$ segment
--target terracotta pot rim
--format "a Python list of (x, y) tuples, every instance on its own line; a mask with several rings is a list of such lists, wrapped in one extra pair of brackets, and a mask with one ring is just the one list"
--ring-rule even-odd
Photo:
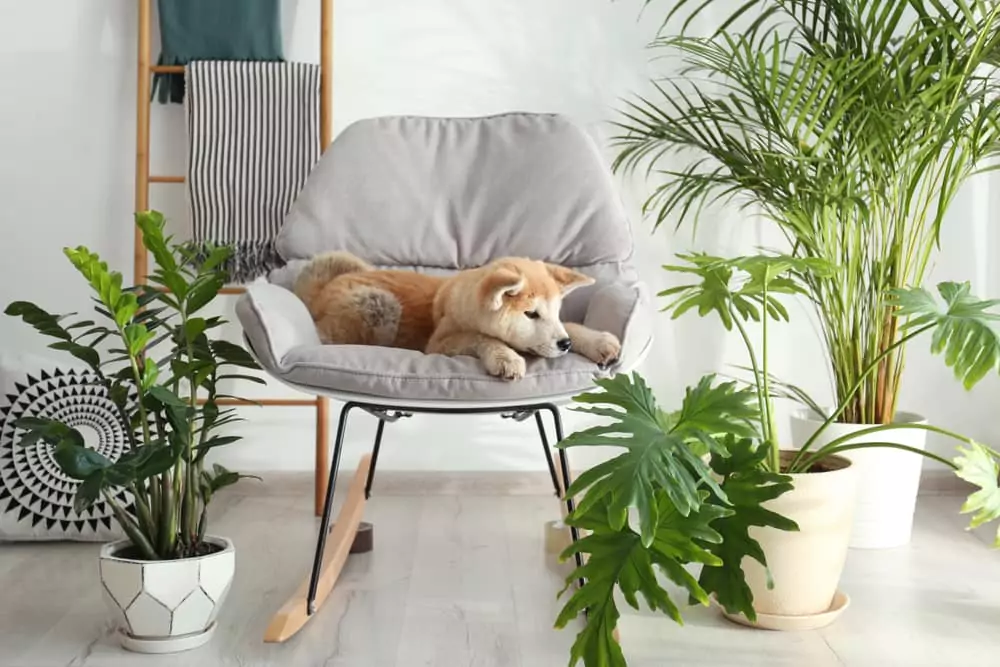
[(223, 548), (219, 551), (192, 557), (169, 560), (149, 560), (126, 558), (114, 555), (118, 551), (124, 547), (132, 544), (130, 540), (126, 538), (107, 543), (102, 546), (99, 557), (106, 560), (141, 565), (167, 565), (171, 563), (197, 561), (219, 556), (235, 551), (235, 546), (229, 538), (212, 535), (206, 535), (203, 541)]
[[(894, 419), (893, 424), (925, 424), (929, 420), (923, 415), (916, 412), (904, 410), (897, 410)], [(817, 413), (810, 408), (803, 407), (795, 410), (791, 413), (791, 418), (814, 423), (822, 423), (826, 419), (819, 417)], [(852, 422), (847, 422), (835, 421), (830, 425), (854, 426), (860, 428), (865, 428), (878, 425), (876, 424), (864, 424)], [(825, 409), (833, 409), (828, 407)]]

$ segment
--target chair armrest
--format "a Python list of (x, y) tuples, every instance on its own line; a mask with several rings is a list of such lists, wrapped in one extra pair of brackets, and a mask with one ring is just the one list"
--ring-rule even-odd
[(598, 288), (589, 301), (583, 324), (591, 329), (608, 332), (618, 336), (622, 346), (622, 353), (618, 363), (611, 372), (627, 372), (634, 368), (645, 355), (652, 341), (652, 301), (648, 288), (641, 282), (613, 282)]
[(269, 370), (281, 371), (283, 358), (292, 350), (301, 346), (320, 345), (320, 340), (313, 321), (304, 303), (288, 289), (271, 284), (250, 285), (236, 304), (236, 313), (248, 342), (262, 364)]

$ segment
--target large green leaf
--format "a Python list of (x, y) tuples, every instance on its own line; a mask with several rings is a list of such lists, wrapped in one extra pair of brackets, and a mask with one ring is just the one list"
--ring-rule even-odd
[[(956, 475), (976, 486), (980, 489), (969, 496), (962, 508), (962, 513), (973, 513), (969, 528), (975, 528), (986, 523), (1000, 518), (1000, 486), (997, 481), (1000, 477), (1000, 455), (980, 443), (975, 443), (969, 448), (959, 448), (960, 455), (954, 461), (958, 469)], [(1000, 548), (1000, 527), (998, 527), (994, 545)]]
[[(762, 507), (764, 503), (777, 498), (792, 489), (791, 477), (766, 471), (763, 466), (768, 448), (749, 439), (730, 438), (726, 443), (731, 455), (727, 458), (713, 456), (711, 463), (713, 471), (723, 478), (722, 487), (731, 504), (732, 511), (713, 523), (712, 527), (722, 536), (721, 541), (705, 542), (705, 547), (721, 561), (720, 565), (703, 567), (699, 580), (701, 587), (715, 596), (719, 603), (730, 613), (741, 613), (751, 620), (757, 619), (753, 607), (753, 595), (746, 582), (742, 567), (743, 558), (749, 556), (766, 568), (766, 557), (758, 542), (748, 535), (750, 526), (775, 528), (781, 530), (799, 530), (793, 521)], [(710, 497), (707, 502), (714, 503), (719, 502)]]
[(807, 279), (826, 277), (832, 273), (832, 267), (822, 259), (796, 257), (777, 254), (766, 254), (726, 259), (701, 253), (677, 255), (685, 264), (663, 266), (667, 271), (695, 276), (700, 282), (677, 286), (660, 292), (658, 296), (675, 298), (662, 309), (671, 312), (674, 320), (695, 307), (700, 317), (715, 312), (726, 328), (731, 330), (734, 311), (744, 320), (760, 321), (762, 309), (770, 318), (787, 320), (789, 315), (777, 295), (808, 294)]
[(726, 509), (703, 503), (697, 512), (683, 516), (672, 504), (667, 494), (659, 490), (653, 499), (658, 508), (656, 524), (653, 528), (654, 539), (648, 548), (644, 546), (641, 537), (628, 527), (617, 530), (606, 521), (611, 509), (606, 502), (598, 503), (585, 512), (579, 510), (567, 519), (569, 523), (592, 533), (570, 546), (562, 556), (567, 559), (578, 553), (585, 556), (585, 563), (567, 578), (567, 590), (583, 577), (583, 585), (574, 591), (557, 618), (556, 627), (563, 628), (583, 611), (587, 611), (587, 624), (577, 637), (571, 652), (570, 667), (582, 660), (587, 667), (623, 667), (627, 664), (613, 634), (620, 615), (614, 594), (616, 588), (620, 590), (626, 602), (638, 610), (640, 594), (651, 610), (665, 612), (678, 623), (683, 623), (679, 609), (657, 580), (657, 570), (686, 590), (691, 597), (707, 605), (708, 598), (695, 579), (683, 566), (689, 563), (718, 564), (719, 560), (699, 544), (722, 539), (709, 523), (728, 513)]
[(585, 393), (575, 400), (595, 407), (577, 408), (589, 414), (606, 418), (607, 423), (574, 433), (560, 443), (558, 447), (607, 446), (626, 450), (621, 454), (580, 474), (567, 491), (571, 497), (587, 492), (580, 501), (581, 512), (585, 513), (599, 502), (608, 502), (613, 527), (618, 530), (628, 521), (628, 509), (636, 508), (643, 545), (649, 546), (654, 538), (653, 531), (658, 522), (658, 509), (653, 500), (657, 489), (662, 489), (683, 516), (697, 511), (703, 501), (700, 493), (702, 485), (710, 489), (725, 502), (725, 494), (713, 478), (710, 469), (689, 444), (692, 438), (704, 444), (706, 449), (720, 456), (726, 456), (725, 448), (716, 436), (725, 432), (744, 433), (749, 430), (748, 420), (754, 413), (752, 392), (736, 391), (732, 382), (712, 388), (710, 378), (688, 393), (678, 415), (668, 416), (657, 405), (650, 389), (641, 376), (636, 373), (596, 381), (602, 391)]
[(944, 302), (943, 309), (928, 291), (920, 287), (891, 292), (898, 317), (909, 318), (903, 328), (909, 330), (931, 327), (932, 333), (931, 351), (935, 354), (944, 354), (944, 361), (968, 390), (1000, 364), (1000, 335), (992, 324), (1000, 320), (1000, 315), (990, 311), (1000, 300), (982, 300), (972, 295), (970, 283), (943, 282), (938, 285), (938, 291)]

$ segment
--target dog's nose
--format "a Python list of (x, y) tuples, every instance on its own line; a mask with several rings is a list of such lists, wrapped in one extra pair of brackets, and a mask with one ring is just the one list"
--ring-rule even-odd
[(560, 351), (564, 352), (568, 352), (572, 346), (572, 342), (570, 338), (564, 338), (557, 341), (557, 346)]

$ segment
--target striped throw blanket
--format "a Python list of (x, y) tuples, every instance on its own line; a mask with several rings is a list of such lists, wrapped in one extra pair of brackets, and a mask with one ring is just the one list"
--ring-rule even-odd
[(236, 249), (227, 268), (231, 282), (248, 282), (283, 264), (272, 243), (285, 217), (320, 155), (319, 120), (319, 66), (297, 63), (220, 61), (195, 61), (186, 70), (186, 107), (188, 127), (188, 198), (195, 242), (202, 244), (211, 243), (229, 245)]

